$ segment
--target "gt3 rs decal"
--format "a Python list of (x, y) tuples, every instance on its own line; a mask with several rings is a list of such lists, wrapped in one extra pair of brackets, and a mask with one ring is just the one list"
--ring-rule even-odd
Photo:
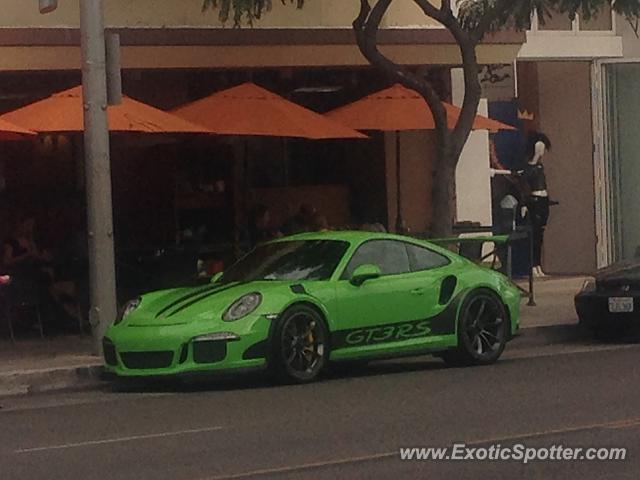
[(429, 320), (420, 320), (413, 322), (361, 329), (351, 330), (344, 337), (344, 347), (350, 347), (405, 340), (415, 338), (428, 336), (431, 332)]
[(376, 326), (371, 326), (355, 329), (338, 330), (331, 334), (331, 345), (333, 350), (401, 341), (419, 338), (425, 338), (429, 336), (452, 335), (456, 333), (456, 322), (458, 306), (464, 294), (459, 294), (441, 313), (431, 318)]

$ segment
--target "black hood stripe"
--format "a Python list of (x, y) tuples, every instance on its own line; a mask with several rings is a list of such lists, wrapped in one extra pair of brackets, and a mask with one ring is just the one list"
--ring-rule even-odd
[(157, 318), (161, 316), (173, 308), (177, 306), (181, 303), (187, 301), (192, 298), (215, 291), (222, 289), (225, 286), (217, 285), (210, 285), (191, 292), (183, 296), (167, 305), (158, 312), (155, 316)]
[(170, 317), (180, 312), (205, 299), (222, 292), (243, 284), (239, 282), (229, 284), (221, 288), (211, 291), (207, 291), (196, 297), (190, 297), (191, 299), (187, 303), (183, 303), (170, 312), (167, 316)]

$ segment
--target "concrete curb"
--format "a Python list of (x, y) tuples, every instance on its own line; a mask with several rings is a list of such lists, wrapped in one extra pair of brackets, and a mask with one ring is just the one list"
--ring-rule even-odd
[(591, 338), (589, 333), (582, 328), (576, 323), (572, 324), (564, 324), (526, 328), (522, 328), (510, 345), (510, 348), (531, 348), (539, 346), (545, 346), (557, 344), (577, 342)]
[(0, 397), (5, 396), (22, 395), (64, 390), (94, 389), (103, 385), (102, 377), (103, 373), (102, 365), (86, 365), (37, 370), (17, 371), (0, 373)]
[[(79, 365), (38, 370), (14, 371), (0, 374), (0, 397), (31, 394), (67, 390), (96, 390), (105, 386), (103, 367), (98, 363), (89, 365)], [(510, 349), (523, 349), (556, 344), (576, 342), (587, 338), (586, 333), (575, 324), (565, 324), (549, 326), (523, 328), (509, 346)]]

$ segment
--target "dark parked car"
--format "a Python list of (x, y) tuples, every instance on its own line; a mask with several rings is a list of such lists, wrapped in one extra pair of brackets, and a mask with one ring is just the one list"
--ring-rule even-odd
[(639, 331), (640, 319), (640, 259), (635, 259), (614, 264), (598, 271), (593, 278), (586, 280), (581, 290), (575, 297), (575, 304), (580, 324), (597, 334), (608, 333), (626, 333), (632, 331)]

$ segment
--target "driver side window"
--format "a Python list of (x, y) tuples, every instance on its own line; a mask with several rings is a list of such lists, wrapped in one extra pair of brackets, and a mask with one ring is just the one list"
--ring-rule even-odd
[(359, 247), (352, 257), (341, 278), (344, 279), (350, 279), (356, 269), (360, 266), (369, 264), (378, 266), (381, 269), (382, 275), (392, 275), (406, 273), (410, 272), (410, 264), (406, 248), (404, 244), (400, 242), (391, 240), (373, 240), (365, 243)]

